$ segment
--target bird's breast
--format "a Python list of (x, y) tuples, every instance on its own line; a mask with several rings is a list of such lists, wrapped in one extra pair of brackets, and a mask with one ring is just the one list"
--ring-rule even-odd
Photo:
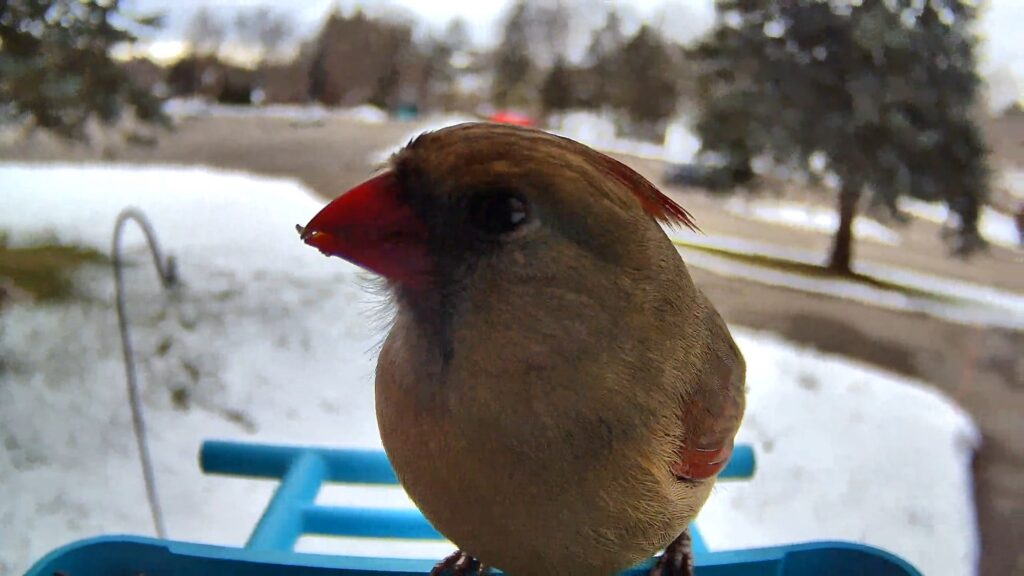
[(663, 459), (672, 452), (671, 439), (660, 433), (658, 418), (635, 417), (636, 407), (614, 410), (616, 403), (628, 403), (628, 396), (587, 398), (580, 395), (602, 387), (556, 380), (576, 377), (583, 372), (578, 365), (572, 373), (519, 361), (517, 369), (481, 365), (461, 366), (459, 354), (447, 368), (417, 361), (415, 349), (422, 344), (414, 333), (397, 324), (381, 352), (376, 381), (376, 404), (382, 441), (403, 487), (433, 525), (462, 549), (514, 574), (527, 575), (556, 566), (560, 575), (572, 560), (586, 558), (581, 574), (599, 574), (643, 558), (673, 539), (694, 515), (707, 494), (681, 495)]

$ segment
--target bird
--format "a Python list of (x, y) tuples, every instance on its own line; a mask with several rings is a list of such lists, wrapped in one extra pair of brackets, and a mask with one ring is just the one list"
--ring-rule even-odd
[(649, 569), (653, 576), (692, 574), (689, 528), (729, 457), (745, 406), (745, 362), (722, 317), (694, 282), (662, 225), (696, 228), (692, 216), (632, 168), (579, 142), (538, 129), (472, 121), (421, 134), (392, 156), (384, 170), (330, 202), (299, 230), (302, 241), (327, 255), (343, 258), (382, 278), (395, 313), (379, 351), (375, 375), (376, 416), (382, 444), (402, 486), (429, 522), (459, 549), (436, 565), (431, 574), (482, 574), (493, 567), (513, 576), (591, 576), (617, 573), (665, 551)]

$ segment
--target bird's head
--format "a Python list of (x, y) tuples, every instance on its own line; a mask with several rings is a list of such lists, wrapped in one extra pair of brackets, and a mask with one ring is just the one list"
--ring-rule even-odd
[(612, 264), (631, 265), (636, 241), (644, 240), (637, 228), (656, 230), (656, 221), (693, 227), (689, 214), (632, 169), (607, 156), (575, 142), (537, 130), (484, 123), (468, 123), (421, 135), (392, 157), (389, 168), (338, 197), (299, 230), (303, 241), (326, 254), (343, 258), (386, 278), (400, 296), (415, 300), (440, 291), (455, 292), (474, 278), (490, 283), (551, 275), (567, 267), (566, 257), (591, 256)]

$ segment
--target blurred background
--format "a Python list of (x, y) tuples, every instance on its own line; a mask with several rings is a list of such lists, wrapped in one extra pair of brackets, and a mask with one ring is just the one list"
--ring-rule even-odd
[[(355, 270), (305, 254), (290, 227), (375, 171), (397, 148), (422, 131), (473, 120), (534, 126), (578, 140), (631, 165), (694, 214), (701, 234), (668, 231), (696, 280), (738, 334), (751, 371), (751, 408), (742, 432), (763, 459), (752, 487), (720, 488), (702, 517), (709, 542), (727, 548), (830, 538), (864, 541), (902, 553), (929, 574), (1024, 574), (1024, 190), (1024, 3), (1013, 0), (640, 0), (392, 1), (5, 0), (0, 5), (0, 494), (0, 574), (19, 573), (44, 552), (77, 537), (150, 530), (125, 403), (109, 276), (108, 236), (119, 208), (136, 204), (152, 217), (169, 250), (180, 256), (185, 289), (165, 296), (153, 280), (139, 236), (131, 244), (130, 286), (158, 476), (172, 485), (164, 499), (173, 538), (238, 543), (270, 493), (263, 485), (227, 492), (192, 469), (199, 439), (213, 435), (379, 446), (373, 421), (371, 299), (358, 289)], [(226, 525), (210, 518), (211, 499), (237, 512)], [(327, 339), (318, 318), (338, 318)], [(816, 463), (798, 455), (813, 447)]]

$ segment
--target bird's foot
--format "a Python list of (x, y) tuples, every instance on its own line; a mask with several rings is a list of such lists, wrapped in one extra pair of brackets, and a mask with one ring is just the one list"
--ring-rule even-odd
[(482, 576), (488, 573), (489, 569), (477, 559), (459, 550), (453, 553), (435, 565), (429, 576)]
[(688, 527), (668, 546), (649, 572), (649, 576), (692, 576), (694, 572), (693, 566), (692, 545)]

